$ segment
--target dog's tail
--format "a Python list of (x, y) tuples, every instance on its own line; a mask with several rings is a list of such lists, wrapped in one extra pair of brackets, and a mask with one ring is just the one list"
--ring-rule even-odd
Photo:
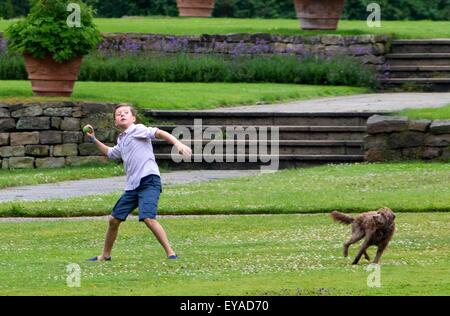
[(337, 211), (333, 211), (331, 214), (331, 217), (336, 221), (338, 221), (342, 223), (347, 225), (352, 223), (354, 220), (351, 216), (341, 213)]

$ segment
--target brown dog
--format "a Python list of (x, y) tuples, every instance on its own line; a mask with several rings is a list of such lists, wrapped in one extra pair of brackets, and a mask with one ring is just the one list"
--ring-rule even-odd
[(395, 215), (391, 209), (385, 207), (376, 211), (363, 213), (354, 218), (334, 210), (331, 214), (333, 219), (344, 224), (352, 224), (352, 236), (348, 241), (344, 243), (344, 257), (348, 257), (348, 249), (350, 245), (357, 242), (365, 237), (359, 251), (352, 264), (357, 264), (363, 254), (367, 260), (371, 260), (366, 251), (369, 246), (377, 244), (378, 248), (374, 261), (374, 263), (378, 264), (383, 253), (394, 233), (395, 229)]

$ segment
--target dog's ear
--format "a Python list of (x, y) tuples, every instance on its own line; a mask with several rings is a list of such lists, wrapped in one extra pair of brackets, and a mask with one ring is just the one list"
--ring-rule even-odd
[(385, 219), (381, 214), (377, 214), (373, 216), (373, 219), (377, 225), (377, 226), (381, 226), (385, 224)]

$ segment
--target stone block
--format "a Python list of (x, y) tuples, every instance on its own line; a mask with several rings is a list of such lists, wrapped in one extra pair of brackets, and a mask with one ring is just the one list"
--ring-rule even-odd
[(339, 35), (323, 35), (322, 37), (321, 35), (321, 40), (322, 44), (329, 45), (343, 45), (344, 43), (343, 37)]
[(1, 164), (2, 169), (9, 169), (9, 159), (7, 158), (3, 158), (2, 161), (2, 166)]
[(430, 126), (430, 132), (436, 134), (449, 134), (450, 132), (450, 120), (436, 120), (432, 122)]
[[(81, 119), (81, 126), (83, 126), (89, 124), (93, 126), (96, 130), (99, 129), (107, 129), (114, 128), (114, 117), (113, 113), (110, 113), (106, 114), (92, 115), (86, 118)], [(77, 129), (80, 130), (81, 128)]]
[(45, 116), (58, 117), (66, 117), (71, 116), (72, 112), (72, 108), (70, 107), (48, 107), (50, 108), (46, 108), (43, 113), (44, 113)]
[(8, 108), (0, 107), (0, 118), (9, 118), (10, 116), (10, 112)]
[(64, 131), (62, 135), (63, 135), (63, 143), (78, 143), (76, 144), (82, 143), (83, 139), (83, 134), (82, 132), (70, 131)]
[(425, 143), (424, 141), (425, 146), (436, 147), (445, 147), (450, 145), (450, 134), (428, 134), (425, 139)]
[(16, 118), (23, 117), (32, 117), (39, 116), (43, 114), (43, 110), (41, 106), (39, 105), (24, 105), (21, 108), (12, 112), (11, 111), (11, 116)]
[(386, 54), (387, 50), (386, 45), (380, 43), (375, 43), (372, 50), (374, 54), (378, 56), (378, 55), (382, 55)]
[(371, 43), (375, 43), (376, 41), (375, 36), (373, 35), (358, 35), (357, 38), (357, 42), (360, 44)]
[(61, 123), (61, 130), (70, 131), (80, 131), (81, 128), (80, 123), (80, 119), (76, 118), (69, 118), (67, 117), (63, 119)]
[(386, 149), (387, 147), (388, 134), (377, 134), (375, 135), (369, 135), (364, 137), (364, 146), (365, 150), (371, 149), (374, 148), (382, 149)]
[(10, 134), (8, 133), (0, 133), (0, 146), (9, 145)]
[(41, 132), (40, 133), (40, 144), (61, 144), (62, 142), (62, 132), (60, 131), (43, 131)]
[(0, 118), (0, 132), (5, 132), (12, 131), (15, 129), (16, 125), (16, 123), (14, 119), (12, 118)]
[(72, 113), (72, 117), (77, 118), (82, 118), (84, 116), (82, 111), (75, 111), (73, 112)]
[(421, 151), (422, 153), (422, 148), (420, 147), (412, 147), (408, 148), (405, 148), (401, 149), (402, 157), (403, 159), (410, 160), (415, 160), (420, 159)]
[(52, 155), (55, 157), (70, 156), (74, 156), (78, 155), (78, 148), (77, 144), (63, 144), (61, 145), (57, 145), (53, 146), (53, 148)]
[(39, 144), (39, 132), (23, 132), (21, 133), (11, 133), (10, 136), (10, 140), (11, 146), (26, 145), (35, 144)]
[(446, 161), (450, 161), (450, 146), (449, 146), (445, 148), (444, 148), (441, 155), (442, 160)]
[(408, 118), (406, 117), (382, 116), (380, 115), (374, 115), (369, 118), (367, 122), (367, 132), (370, 134), (384, 133), (399, 132), (407, 130), (408, 126)]
[(409, 123), (408, 129), (412, 131), (415, 131), (426, 132), (431, 123), (431, 120), (422, 119), (420, 120), (411, 120)]
[(364, 160), (369, 162), (390, 161), (395, 160), (399, 160), (401, 156), (401, 152), (393, 150), (383, 149), (374, 148), (367, 150), (364, 155)]
[(392, 149), (401, 148), (415, 147), (419, 147), (423, 145), (425, 137), (425, 134), (420, 132), (411, 132), (407, 131), (407, 132), (396, 133), (392, 133), (388, 138), (388, 147)]
[(113, 115), (114, 109), (117, 104), (99, 103), (83, 103), (82, 106), (82, 110), (85, 115), (89, 116), (93, 115), (97, 115), (108, 114)]
[(46, 158), (37, 158), (35, 162), (36, 168), (60, 168), (65, 166), (65, 158), (63, 157), (56, 158), (54, 157), (50, 157)]
[(51, 127), (55, 129), (59, 129), (58, 130), (61, 128), (61, 124), (62, 120), (60, 117), (52, 117), (51, 120)]
[(421, 154), (421, 158), (426, 159), (433, 159), (438, 157), (442, 155), (443, 150), (442, 148), (434, 147), (424, 147), (422, 150)]
[(375, 52), (372, 46), (370, 45), (352, 45), (350, 46), (349, 47), (349, 52), (354, 56), (360, 56), (369, 55)]
[(31, 157), (12, 157), (10, 158), (9, 159), (9, 168), (12, 169), (25, 169), (34, 168), (34, 162), (35, 158)]
[(44, 157), (48, 156), (49, 152), (49, 146), (47, 145), (29, 145), (25, 146), (25, 154), (29, 156), (40, 157)]
[(24, 156), (25, 154), (25, 147), (23, 146), (2, 146), (4, 147), (0, 147), (0, 157), (17, 157)]
[(50, 128), (50, 117), (20, 117), (18, 121), (16, 127), (16, 129), (21, 130), (46, 130)]
[(284, 53), (287, 51), (287, 45), (283, 43), (275, 43), (274, 46), (274, 52), (279, 54)]

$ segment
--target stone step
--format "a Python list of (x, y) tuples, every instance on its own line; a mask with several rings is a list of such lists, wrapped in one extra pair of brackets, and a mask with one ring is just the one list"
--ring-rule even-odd
[(412, 66), (410, 65), (419, 66), (450, 66), (450, 53), (404, 53), (400, 54), (386, 54), (387, 62), (390, 66)]
[(450, 78), (392, 78), (390, 79), (381, 79), (382, 86), (386, 89), (402, 87), (410, 86), (408, 87), (415, 87), (419, 90), (430, 92), (450, 92)]
[[(366, 126), (278, 126), (279, 136), (279, 140), (362, 140), (366, 132)], [(225, 135), (226, 127), (222, 126), (203, 125), (201, 130), (215, 130), (220, 129)], [(270, 138), (270, 132), (274, 126), (251, 126), (254, 127), (259, 135), (261, 128), (268, 132), (268, 137)], [(170, 133), (176, 128), (176, 126), (170, 125), (159, 125), (157, 127)], [(184, 126), (189, 129), (192, 138), (194, 134), (194, 126)], [(249, 126), (240, 126), (248, 131)]]
[[(192, 149), (194, 153), (203, 151), (208, 144), (207, 153), (217, 149), (224, 153), (228, 152), (233, 153), (248, 154), (249, 152), (257, 154), (261, 146), (263, 146), (264, 153), (274, 153), (278, 145), (278, 153), (282, 155), (363, 155), (363, 151), (364, 141), (307, 141), (289, 140), (273, 141), (269, 140), (265, 142), (261, 142), (257, 140), (239, 140), (235, 141), (227, 140), (195, 140), (189, 141), (181, 140)], [(162, 140), (153, 141), (154, 151), (157, 154), (170, 154), (174, 146)]]
[(401, 53), (399, 54), (406, 53), (450, 53), (450, 39), (434, 39), (432, 40), (405, 40), (393, 41), (391, 48), (392, 53)]
[(225, 111), (221, 112), (209, 111), (165, 111), (147, 110), (143, 114), (153, 121), (168, 123), (171, 125), (193, 125), (195, 119), (200, 119), (201, 124), (206, 125), (239, 126), (267, 125), (270, 126), (365, 126), (367, 120), (370, 116), (378, 113), (361, 112), (339, 113), (323, 113), (319, 112), (315, 113), (281, 112), (241, 112)]
[[(249, 155), (223, 155), (223, 162), (207, 162), (217, 157), (193, 155), (192, 162), (182, 162), (178, 163), (173, 161), (170, 154), (155, 154), (156, 159), (161, 166), (166, 166), (176, 170), (197, 169), (202, 169), (206, 170), (211, 169), (221, 170), (240, 169), (259, 169), (263, 166), (271, 166), (269, 169), (271, 169), (314, 166), (329, 163), (338, 163), (361, 162), (365, 159), (363, 155), (301, 155), (289, 154), (275, 156), (267, 155), (257, 156), (255, 162), (249, 162)], [(198, 162), (194, 161), (197, 159), (202, 160)]]
[(417, 66), (411, 65), (409, 66), (393, 66), (389, 68), (390, 78), (450, 78), (450, 66)]

